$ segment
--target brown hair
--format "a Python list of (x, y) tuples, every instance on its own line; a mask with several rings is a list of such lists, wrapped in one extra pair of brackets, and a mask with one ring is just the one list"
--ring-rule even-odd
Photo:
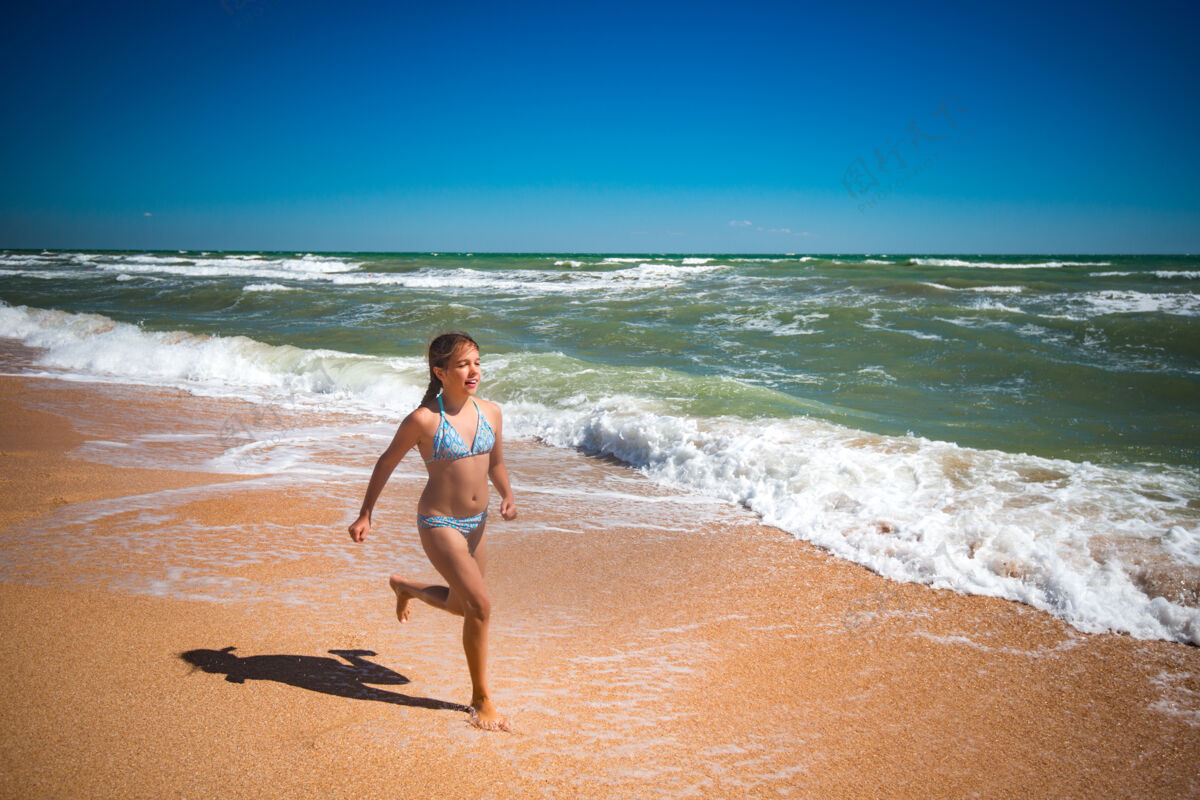
[(463, 332), (456, 332), (452, 331), (440, 334), (431, 340), (427, 348), (427, 360), (429, 365), (430, 381), (420, 405), (424, 405), (436, 398), (442, 388), (441, 382), (434, 373), (434, 368), (445, 368), (453, 355), (460, 346), (465, 345), (473, 346), (478, 352), (479, 346), (471, 336)]

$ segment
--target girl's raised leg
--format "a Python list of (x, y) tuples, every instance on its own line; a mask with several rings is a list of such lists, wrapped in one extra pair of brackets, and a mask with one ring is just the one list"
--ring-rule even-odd
[[(409, 600), (418, 599), (436, 608), (460, 616), (464, 616), (462, 606), (447, 586), (408, 581), (395, 573), (389, 580), (389, 584), (397, 599), (396, 614), (399, 621), (404, 624), (409, 618)], [(478, 566), (480, 575), (485, 574), (486, 562), (486, 541), (484, 537), (484, 525), (472, 532), (467, 540), (468, 550)]]
[(414, 597), (443, 610), (460, 615), (464, 618), (462, 640), (473, 688), (471, 701), (472, 721), (481, 728), (492, 730), (508, 730), (509, 726), (496, 709), (490, 697), (487, 682), (487, 641), (491, 607), (484, 583), (486, 556), (483, 525), (467, 540), (452, 528), (420, 528), (421, 541), (429, 560), (448, 583), (448, 587), (410, 583), (393, 577), (393, 588), (397, 595), (397, 615), (403, 621), (407, 616), (407, 597)]

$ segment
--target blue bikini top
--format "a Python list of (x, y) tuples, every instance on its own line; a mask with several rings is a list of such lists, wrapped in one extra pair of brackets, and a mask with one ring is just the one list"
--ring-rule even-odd
[(440, 422), (433, 438), (432, 457), (425, 461), (455, 460), (490, 452), (495, 442), (495, 434), (489, 423), (479, 409), (478, 405), (472, 397), (477, 413), (477, 425), (472, 444), (469, 448), (458, 432), (446, 417), (442, 398), (440, 394), (437, 398), (440, 412)]

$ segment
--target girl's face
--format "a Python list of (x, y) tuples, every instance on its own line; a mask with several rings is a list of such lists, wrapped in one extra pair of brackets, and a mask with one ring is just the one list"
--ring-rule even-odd
[(434, 368), (435, 375), (441, 380), (443, 387), (470, 395), (474, 394), (482, 375), (481, 371), (479, 351), (474, 346), (465, 343), (456, 349), (443, 368)]

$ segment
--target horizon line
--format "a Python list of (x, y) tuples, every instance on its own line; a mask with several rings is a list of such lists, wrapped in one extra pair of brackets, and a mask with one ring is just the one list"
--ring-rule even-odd
[(1010, 258), (1029, 256), (1085, 256), (1090, 257), (1111, 256), (1122, 257), (1195, 256), (1193, 252), (1075, 251), (901, 251), (892, 252), (872, 251), (781, 252), (773, 251), (645, 251), (623, 250), (604, 251), (562, 250), (473, 250), (447, 249), (417, 250), (360, 250), (281, 248), (117, 248), (61, 247), (0, 247), (2, 252), (48, 252), (52, 253), (75, 252), (110, 253), (235, 253), (240, 254), (291, 253), (298, 255), (337, 255), (342, 254), (365, 255), (494, 256), (581, 256), (610, 257), (625, 256), (688, 257), (771, 256), (789, 258), (834, 256), (875, 256), (887, 258), (907, 256), (969, 256), (981, 257), (996, 256)]

